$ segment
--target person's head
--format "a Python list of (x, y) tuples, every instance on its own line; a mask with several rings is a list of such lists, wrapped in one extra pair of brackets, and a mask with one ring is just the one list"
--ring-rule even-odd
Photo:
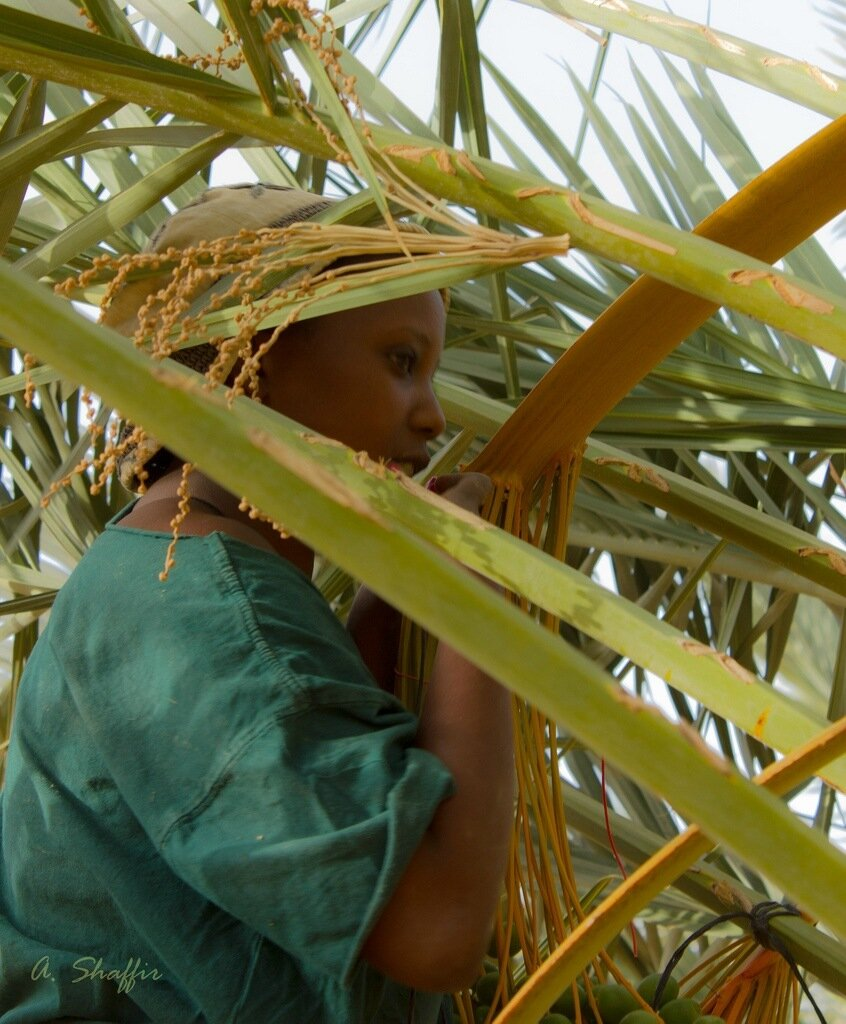
[(419, 472), (429, 461), (427, 442), (434, 440), (445, 428), (444, 416), (433, 390), (432, 380), (443, 350), (446, 311), (439, 292), (431, 291), (293, 323), (264, 357), (259, 384), (259, 400), (276, 411), (374, 458), (408, 464), (406, 471)]
[[(442, 352), (445, 328), (445, 303), (442, 293), (432, 291), (295, 322), (286, 327), (276, 342), (264, 352), (273, 330), (260, 330), (251, 341), (252, 353), (263, 352), (256, 397), (264, 404), (318, 432), (369, 454), (370, 458), (409, 464), (406, 469), (420, 470), (428, 461), (426, 442), (441, 434), (446, 423), (432, 388), (432, 378)], [(209, 189), (200, 199), (172, 216), (152, 238), (147, 251), (172, 256), (195, 246), (238, 234), (238, 230), (281, 227), (304, 221), (330, 206), (333, 201), (297, 190), (262, 185)], [(131, 447), (119, 461), (120, 480), (131, 490), (139, 490), (178, 464), (178, 459), (151, 438)], [(101, 319), (126, 334), (133, 334), (138, 324), (138, 311), (166, 282), (166, 277), (121, 288)], [(174, 359), (205, 373), (219, 355), (216, 347), (204, 344), (174, 352)], [(230, 385), (238, 375), (240, 362), (228, 376)]]

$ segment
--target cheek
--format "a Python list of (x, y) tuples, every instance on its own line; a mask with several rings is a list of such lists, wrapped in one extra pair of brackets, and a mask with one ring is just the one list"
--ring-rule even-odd
[(301, 408), (309, 394), (313, 394), (331, 367), (324, 368), (315, 353), (310, 353), (304, 340), (298, 337), (288, 338), (283, 334), (263, 360), (263, 385), (269, 404), (283, 412), (282, 406), (289, 408)]
[(369, 448), (376, 444), (384, 446), (386, 433), (392, 433), (408, 402), (408, 388), (392, 368), (391, 362), (382, 351), (374, 351), (367, 343), (334, 334), (328, 341), (322, 337), (290, 339), (295, 343), (287, 346), (284, 334), (265, 359), (264, 404), (300, 423), (359, 448)]

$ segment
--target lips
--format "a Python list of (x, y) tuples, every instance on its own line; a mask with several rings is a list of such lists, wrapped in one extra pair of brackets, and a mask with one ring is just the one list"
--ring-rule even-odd
[(389, 468), (402, 473), (408, 476), (412, 476), (421, 471), (428, 465), (429, 458), (398, 458), (392, 460), (389, 464)]

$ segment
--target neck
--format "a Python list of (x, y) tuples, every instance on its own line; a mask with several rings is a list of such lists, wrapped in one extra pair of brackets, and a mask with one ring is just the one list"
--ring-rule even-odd
[[(195, 468), (188, 477), (188, 492), (191, 503), (200, 502), (215, 514), (223, 518), (240, 524), (263, 538), (280, 556), (289, 560), (308, 576), (312, 576), (314, 561), (314, 550), (294, 537), (283, 539), (271, 524), (258, 519), (251, 519), (247, 511), (241, 511), (238, 497)], [(183, 467), (179, 466), (153, 483), (139, 501), (138, 505), (148, 506), (160, 501), (167, 501), (176, 505)]]

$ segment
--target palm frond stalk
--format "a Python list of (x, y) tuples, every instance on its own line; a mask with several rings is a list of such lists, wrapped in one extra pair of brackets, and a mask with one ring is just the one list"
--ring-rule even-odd
[[(519, 13), (562, 15), (690, 60), (689, 77), (664, 57), (662, 71), (738, 192), (727, 200), (644, 73), (622, 108), (647, 158), (642, 169), (601, 108), (601, 90), (573, 85), (583, 116), (614, 161), (633, 208), (611, 203), (528, 97), (485, 54), (484, 22), (494, 5), (442, 2), (436, 107), (428, 120), (404, 104), (368, 66), (388, 67), (414, 31), (420, 3), (409, 3), (379, 61), (368, 61), (366, 44), (386, 8), (368, 0), (331, 4), (334, 23), (301, 4), (203, 0), (175, 11), (157, 1), (85, 0), (84, 18), (47, 0), (19, 0), (0, 7), (0, 172), (6, 185), (0, 203), (0, 288), (2, 465), (3, 631), (12, 645), (0, 723), (7, 734), (20, 673), (63, 576), (126, 498), (109, 478), (121, 416), (149, 431), (324, 555), (318, 583), (342, 616), (360, 579), (407, 615), (398, 678), (412, 708), (422, 702), (435, 636), (447, 641), (513, 689), (520, 785), (510, 866), (483, 1017), (504, 1024), (533, 1024), (568, 991), (577, 1023), (598, 1019), (599, 983), (612, 979), (632, 991), (715, 906), (721, 884), (757, 904), (776, 886), (829, 931), (794, 916), (771, 922), (799, 965), (846, 994), (846, 859), (835, 841), (846, 777), (843, 719), (846, 708), (846, 449), (842, 431), (846, 306), (840, 271), (811, 235), (843, 209), (844, 81), (835, 74), (635, 2), (532, 0)], [(222, 347), (221, 376), (242, 339), (256, 330), (421, 290), (451, 288), (447, 349), (436, 386), (450, 425), (429, 472), (466, 466), (489, 474), (497, 484), (484, 522), (461, 513), (414, 483), (172, 363), (173, 350), (209, 340)], [(244, 264), (220, 267), (196, 253), (191, 270), (216, 282), (205, 299), (188, 298), (177, 318), (150, 323), (131, 344), (79, 314), (67, 300), (108, 304), (114, 275), (143, 290), (171, 264), (148, 268), (137, 254), (170, 208), (196, 198), (225, 154), (236, 154), (258, 178), (330, 192), (343, 199), (321, 223), (254, 250), (276, 301), (258, 307), (245, 292)], [(715, 68), (836, 120), (762, 173), (704, 69)], [(799, 1013), (784, 966), (738, 939), (689, 979), (718, 985), (712, 1003), (759, 1024)], [(553, 180), (499, 123), (485, 94), (493, 83), (557, 174)], [(304, 290), (285, 278), (330, 252), (368, 260), (344, 281), (314, 276)], [(603, 812), (632, 871), (614, 890)], [(505, 585), (511, 600), (504, 603), (454, 565), (451, 557)], [(789, 796), (812, 791), (817, 801), (810, 830)], [(479, 1015), (480, 1000), (467, 991), (455, 997), (462, 1024)], [(395, 218), (410, 212), (433, 233), (406, 237)], [(641, 942), (637, 959), (624, 937), (633, 919)], [(306, 92), (290, 71), (296, 61), (310, 81)], [(593, 55), (605, 75), (612, 59)]]

